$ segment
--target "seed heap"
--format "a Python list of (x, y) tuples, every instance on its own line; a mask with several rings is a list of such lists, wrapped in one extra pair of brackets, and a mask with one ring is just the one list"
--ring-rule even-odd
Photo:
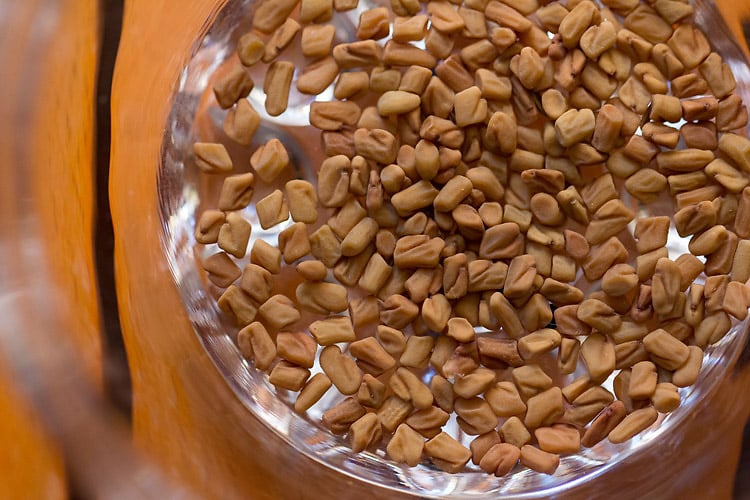
[[(748, 112), (735, 92), (734, 75), (692, 21), (693, 7), (683, 0), (603, 0), (603, 7), (588, 0), (560, 2), (473, 0), (420, 3), (415, 0), (391, 0), (391, 7), (362, 11), (354, 42), (335, 43), (334, 13), (356, 8), (357, 0), (265, 0), (256, 8), (252, 31), (238, 40), (238, 62), (214, 81), (215, 101), (227, 111), (223, 131), (236, 143), (250, 147), (261, 118), (246, 98), (254, 84), (245, 67), (268, 63), (264, 84), (266, 113), (275, 117), (286, 111), (292, 83), (301, 94), (317, 95), (333, 84), (334, 101), (312, 102), (309, 122), (320, 130), (326, 158), (319, 167), (317, 185), (297, 179), (253, 203), (264, 230), (292, 219), (274, 246), (257, 239), (242, 271), (235, 261), (246, 256), (251, 226), (240, 213), (252, 200), (256, 179), (269, 184), (289, 170), (290, 156), (277, 138), (258, 146), (249, 160), (253, 172), (225, 176), (217, 210), (204, 210), (196, 225), (195, 240), (224, 250), (202, 261), (210, 281), (224, 290), (218, 306), (238, 324), (238, 349), (280, 389), (298, 392), (294, 410), (306, 413), (332, 386), (346, 398), (323, 413), (323, 422), (334, 434), (348, 433), (354, 452), (384, 447), (389, 459), (415, 466), (425, 457), (446, 472), (462, 472), (470, 459), (486, 472), (504, 476), (520, 463), (541, 473), (554, 474), (561, 454), (571, 454), (608, 438), (613, 444), (628, 440), (680, 404), (678, 389), (696, 382), (704, 349), (724, 337), (735, 319), (746, 318), (750, 295), (750, 141), (734, 132), (747, 125)], [(195, 143), (195, 164), (206, 173), (225, 174), (234, 169), (228, 151), (221, 143)], [(292, 296), (277, 293), (276, 275), (293, 265), (302, 281)], [(689, 252), (671, 261), (666, 246), (671, 228), (689, 241)], [(454, 412), (463, 433), (476, 436), (469, 450), (442, 429)], [(297, 44), (310, 63), (301, 69), (279, 57)], [(638, 217), (635, 209), (658, 201), (667, 207), (665, 215)], [(586, 374), (561, 387), (560, 376), (575, 373), (582, 361)], [(318, 316), (311, 324), (300, 327), (301, 310)], [(334, 211), (328, 220), (319, 220), (322, 208)], [(601, 385), (613, 376), (614, 394)], [(588, 294), (575, 285), (593, 284)], [(317, 360), (322, 371), (309, 377)]]

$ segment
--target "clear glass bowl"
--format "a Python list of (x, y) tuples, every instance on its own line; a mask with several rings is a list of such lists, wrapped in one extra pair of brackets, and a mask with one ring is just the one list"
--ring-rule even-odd
[[(413, 469), (390, 461), (382, 451), (353, 454), (344, 437), (332, 435), (319, 421), (323, 411), (337, 401), (335, 391), (330, 392), (303, 417), (292, 410), (293, 394), (274, 389), (263, 372), (255, 370), (240, 354), (235, 343), (236, 329), (222, 315), (215, 301), (219, 293), (200, 270), (200, 260), (216, 251), (215, 246), (204, 247), (195, 243), (193, 232), (197, 214), (215, 206), (222, 180), (200, 174), (190, 158), (192, 143), (199, 140), (228, 142), (221, 131), (224, 112), (210, 102), (211, 75), (232, 56), (237, 39), (250, 28), (255, 3), (251, 0), (230, 0), (208, 21), (176, 86), (172, 108), (166, 123), (158, 185), (163, 232), (161, 236), (165, 254), (196, 334), (219, 371), (247, 409), (301, 453), (344, 474), (378, 486), (426, 497), (478, 498), (490, 495), (506, 498), (542, 498), (579, 491), (582, 485), (614, 483), (608, 479), (628, 464), (667, 454), (690, 456), (678, 451), (679, 443), (694, 431), (707, 405), (711, 405), (710, 416), (719, 418), (725, 408), (713, 404), (718, 387), (728, 380), (746, 344), (748, 322), (735, 322), (729, 334), (707, 350), (699, 380), (694, 386), (681, 390), (682, 406), (627, 443), (613, 446), (608, 440), (574, 455), (563, 457), (558, 471), (551, 477), (519, 467), (506, 477), (496, 478), (470, 465), (466, 472), (448, 475), (426, 462)], [(277, 118), (264, 114), (263, 65), (250, 70), (257, 86), (248, 97), (263, 118), (254, 146), (276, 136), (289, 150), (295, 171), (278, 181), (279, 187), (289, 178), (303, 178), (315, 183), (315, 168), (324, 158), (318, 130), (308, 126), (309, 102), (332, 99), (331, 88), (314, 98), (297, 93), (293, 86), (287, 111)], [(750, 103), (750, 67), (711, 2), (696, 1), (696, 21), (734, 71), (743, 100)], [(362, 0), (358, 9), (337, 17), (337, 42), (353, 38), (360, 11), (380, 4)], [(268, 230), (261, 229), (252, 205), (243, 214), (254, 225), (249, 248), (259, 238), (275, 245), (279, 232), (292, 222), (283, 223)], [(619, 184), (622, 198), (642, 215), (663, 215), (670, 204), (657, 203), (640, 207)], [(674, 233), (669, 236), (668, 248), (671, 259), (687, 251), (687, 240)], [(239, 172), (249, 170), (249, 149), (229, 148)], [(468, 444), (472, 437), (462, 435), (453, 417), (445, 428)], [(259, 199), (278, 186), (256, 187), (254, 199)], [(652, 493), (659, 483), (643, 481), (637, 487)], [(289, 291), (297, 284), (289, 281)], [(295, 62), (303, 62), (301, 53)], [(281, 277), (293, 279), (293, 273)], [(632, 239), (625, 246), (634, 246)]]

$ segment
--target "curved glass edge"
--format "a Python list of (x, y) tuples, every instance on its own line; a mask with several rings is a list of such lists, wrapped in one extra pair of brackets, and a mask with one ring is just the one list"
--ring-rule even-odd
[[(496, 478), (481, 472), (448, 474), (425, 465), (411, 468), (391, 462), (378, 453), (353, 453), (343, 438), (317, 427), (279, 398), (263, 373), (255, 370), (242, 357), (228, 334), (215, 301), (208, 293), (197, 269), (192, 230), (200, 200), (195, 173), (185, 167), (192, 134), (193, 119), (209, 76), (227, 56), (228, 39), (238, 19), (246, 18), (253, 8), (253, 0), (225, 1), (221, 2), (204, 25), (187, 64), (180, 76), (166, 128), (157, 182), (163, 232), (160, 237), (170, 269), (197, 336), (214, 364), (238, 398), (251, 412), (291, 446), (309, 458), (352, 478), (379, 487), (426, 498), (444, 497), (474, 499), (490, 493), (509, 498), (543, 498), (564, 493), (609, 471), (620, 462), (645, 453), (655, 446), (679, 446), (679, 428), (690, 423), (690, 417), (696, 406), (706, 404), (718, 387), (730, 374), (748, 340), (749, 322), (735, 323), (731, 331), (718, 343), (707, 350), (698, 384), (680, 391), (683, 403), (679, 409), (666, 416), (661, 415), (657, 423), (628, 442), (620, 445), (605, 443), (574, 456), (563, 457), (558, 470), (552, 478), (525, 469), (503, 478)], [(721, 52), (737, 77), (738, 89), (746, 103), (750, 101), (750, 71), (747, 60), (735, 41), (725, 35), (729, 32), (712, 1), (695, 0), (697, 25), (718, 35), (710, 41)]]

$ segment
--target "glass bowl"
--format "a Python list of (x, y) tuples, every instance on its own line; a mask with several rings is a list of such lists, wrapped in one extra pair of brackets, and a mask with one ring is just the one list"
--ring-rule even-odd
[[(175, 88), (171, 110), (165, 125), (160, 169), (157, 178), (163, 249), (194, 330), (217, 369), (246, 408), (299, 452), (341, 473), (377, 486), (423, 497), (479, 498), (489, 495), (506, 498), (544, 498), (563, 493), (573, 493), (588, 485), (613, 483), (608, 479), (626, 464), (665, 454), (694, 432), (698, 414), (707, 405), (712, 405), (710, 412), (720, 416), (722, 408), (712, 403), (719, 386), (728, 380), (748, 340), (748, 322), (734, 322), (731, 330), (721, 341), (707, 349), (698, 383), (681, 391), (682, 405), (628, 442), (617, 446), (605, 441), (578, 454), (563, 457), (556, 473), (550, 477), (519, 467), (506, 477), (496, 478), (470, 465), (464, 473), (448, 474), (425, 462), (413, 469), (388, 460), (383, 451), (352, 453), (345, 438), (331, 434), (319, 421), (323, 411), (338, 400), (332, 390), (304, 416), (292, 411), (293, 393), (275, 389), (264, 375), (244, 359), (235, 345), (236, 329), (224, 318), (216, 303), (219, 292), (201, 271), (200, 260), (216, 251), (216, 247), (196, 244), (193, 233), (198, 213), (216, 205), (222, 179), (201, 174), (190, 159), (193, 141), (225, 141), (221, 128), (224, 112), (211, 102), (211, 75), (232, 57), (237, 39), (250, 28), (255, 3), (251, 0), (230, 0), (207, 21)], [(308, 126), (309, 102), (332, 99), (331, 87), (315, 98), (291, 91), (289, 109), (279, 117), (265, 115), (263, 91), (258, 84), (248, 97), (263, 119), (254, 141), (255, 146), (273, 137), (279, 138), (289, 151), (295, 170), (277, 181), (278, 186), (256, 186), (256, 201), (291, 178), (303, 178), (315, 184), (316, 168), (324, 157), (317, 129)], [(711, 2), (696, 1), (696, 23), (709, 35), (714, 49), (722, 55), (735, 74), (740, 95), (750, 103), (750, 67), (737, 45), (728, 37), (726, 26)], [(381, 5), (361, 0), (358, 9), (336, 16), (338, 42), (353, 38), (360, 11)], [(253, 227), (249, 248), (257, 238), (276, 245), (278, 235), (291, 221), (263, 230), (252, 205), (243, 212)], [(669, 203), (656, 203), (642, 206), (618, 184), (623, 200), (641, 215), (668, 215)], [(672, 227), (667, 248), (672, 259), (687, 251), (687, 239), (679, 237)], [(249, 171), (249, 149), (229, 148), (238, 172)], [(471, 438), (462, 434), (453, 416), (445, 428), (468, 445)], [(255, 66), (250, 72), (256, 82), (263, 81), (263, 66)], [(281, 276), (291, 291), (296, 284), (292, 273)], [(570, 380), (585, 372), (581, 365)], [(578, 285), (585, 289), (588, 285), (583, 278)], [(291, 61), (304, 61), (300, 53)], [(631, 236), (626, 246), (635, 246)], [(610, 389), (614, 374), (607, 382)], [(313, 372), (320, 370), (316, 362)]]

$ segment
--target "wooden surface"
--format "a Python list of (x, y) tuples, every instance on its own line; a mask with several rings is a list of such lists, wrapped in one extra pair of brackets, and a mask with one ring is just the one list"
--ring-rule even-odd
[[(0, 56), (3, 90), (0, 94), (0, 150), (4, 152), (3, 162), (17, 168), (24, 167), (33, 200), (34, 212), (22, 214), (39, 223), (37, 228), (50, 258), (48, 262), (49, 282), (67, 297), (68, 304), (58, 326), (60, 335), (69, 335), (80, 358), (78, 362), (96, 386), (101, 387), (101, 351), (98, 304), (93, 257), (93, 163), (95, 86), (98, 56), (98, 3), (85, 0), (30, 0), (22, 2), (3, 2), (0, 39)], [(32, 409), (24, 398), (18, 380), (13, 380), (8, 366), (0, 366), (0, 441), (4, 444), (0, 457), (0, 498), (65, 498), (67, 494), (63, 463), (58, 449), (46, 435)], [(47, 21), (42, 29), (39, 24), (40, 19)]]
[[(136, 443), (163, 464), (174, 478), (207, 498), (315, 499), (320, 498), (399, 498), (398, 496), (336, 474), (293, 451), (249, 413), (234, 396), (208, 358), (193, 333), (160, 247), (156, 182), (161, 140), (178, 74), (186, 62), (200, 29), (211, 17), (218, 2), (211, 0), (194, 0), (186, 10), (180, 0), (129, 0), (126, 4), (124, 28), (113, 88), (113, 153), (110, 191), (116, 236), (116, 257), (120, 310), (133, 381), (134, 432)], [(728, 405), (731, 409), (722, 423), (723, 432), (713, 438), (720, 453), (674, 487), (674, 491), (710, 494), (710, 498), (727, 498), (739, 446), (738, 437), (748, 410), (742, 405)], [(608, 483), (608, 488), (625, 487), (636, 488), (643, 482), (644, 462), (625, 467), (626, 475)], [(716, 415), (708, 408), (696, 413), (690, 438), (697, 440)], [(721, 392), (720, 403), (725, 404), (748, 379), (746, 370)], [(675, 481), (682, 470), (674, 466), (649, 483)], [(582, 497), (596, 498), (590, 489), (579, 493)], [(671, 455), (665, 449), (665, 456), (690, 455), (675, 450)], [(653, 461), (645, 465), (653, 472)]]

